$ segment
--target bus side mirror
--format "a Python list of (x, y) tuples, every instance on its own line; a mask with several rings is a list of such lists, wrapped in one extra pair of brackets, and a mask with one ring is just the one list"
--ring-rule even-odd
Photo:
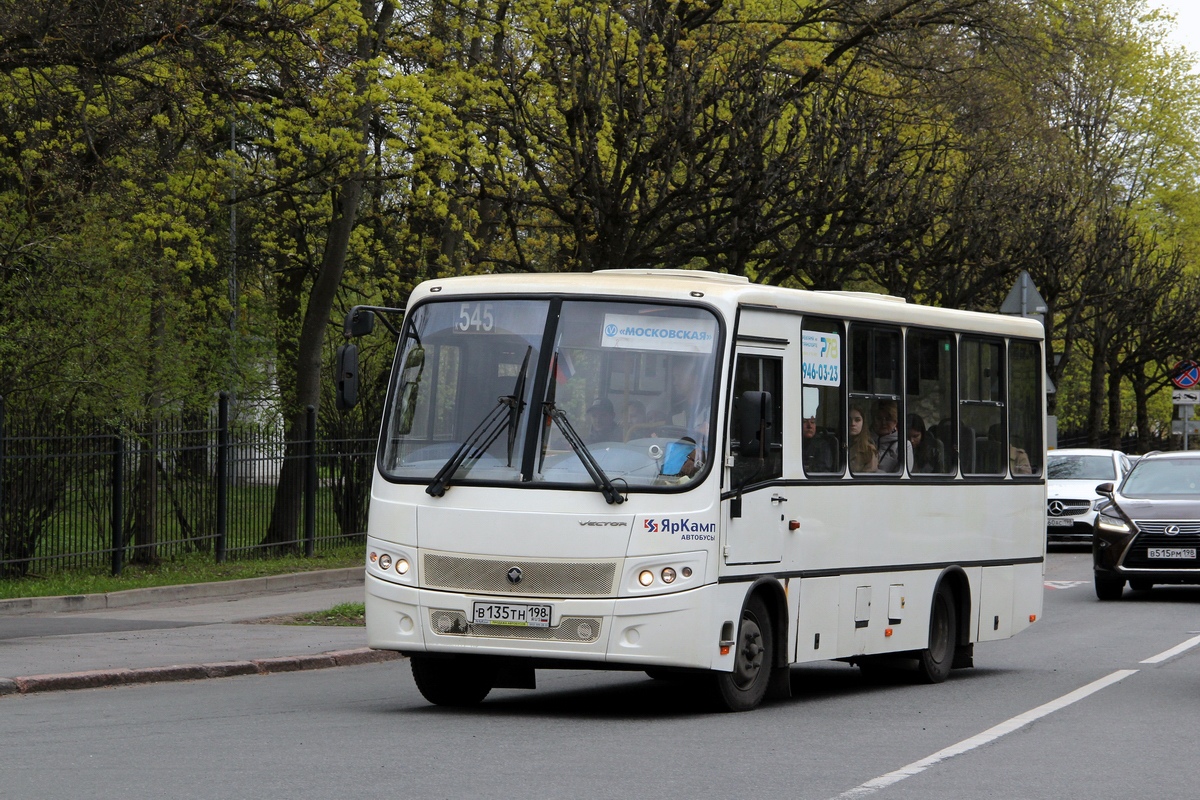
[(737, 409), (741, 440), (739, 450), (739, 457), (765, 459), (768, 455), (767, 432), (773, 423), (772, 414), (773, 403), (770, 393), (761, 391), (745, 391), (737, 401)]
[(375, 321), (375, 314), (372, 310), (355, 306), (347, 314), (344, 321), (344, 336), (354, 338), (373, 333)]
[(335, 405), (338, 410), (346, 410), (352, 408), (357, 404), (359, 375), (358, 354), (357, 346), (353, 344), (344, 344), (337, 349), (336, 358), (336, 372), (337, 370)]

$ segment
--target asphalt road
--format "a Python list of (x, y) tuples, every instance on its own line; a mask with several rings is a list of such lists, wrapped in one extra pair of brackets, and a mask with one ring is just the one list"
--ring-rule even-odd
[(1102, 604), (1091, 591), (1089, 553), (1051, 551), (1044, 619), (1012, 640), (976, 645), (976, 669), (955, 672), (942, 686), (913, 685), (902, 676), (873, 681), (843, 663), (824, 663), (792, 669), (794, 698), (742, 715), (697, 712), (687, 687), (652, 681), (639, 673), (540, 671), (536, 691), (498, 690), (476, 709), (462, 711), (431, 707), (416, 692), (405, 661), (319, 671), (9, 697), (0, 704), (0, 766), (4, 798), (503, 798), (853, 798), (1119, 798), (1196, 796), (1200, 744), (1195, 721), (1200, 711), (1200, 647), (1171, 651), (1197, 638), (1200, 588), (1165, 588)]

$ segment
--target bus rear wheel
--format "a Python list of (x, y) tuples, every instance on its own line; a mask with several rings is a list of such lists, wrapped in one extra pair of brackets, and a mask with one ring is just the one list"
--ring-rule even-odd
[(934, 596), (930, 620), (929, 642), (927, 648), (918, 652), (917, 663), (917, 676), (923, 682), (932, 684), (943, 682), (949, 675), (953, 664), (957, 641), (957, 626), (956, 611), (953, 592), (944, 584), (939, 586)]
[(769, 687), (774, 657), (774, 644), (771, 620), (763, 600), (757, 595), (750, 598), (743, 609), (734, 647), (734, 667), (732, 673), (719, 672), (714, 677), (714, 699), (719, 709), (734, 712), (747, 711), (756, 708), (762, 701)]
[(477, 706), (487, 696), (493, 687), (496, 675), (494, 667), (482, 659), (457, 657), (445, 658), (414, 656), (410, 658), (412, 674), (418, 689), (426, 700), (436, 705), (455, 707)]

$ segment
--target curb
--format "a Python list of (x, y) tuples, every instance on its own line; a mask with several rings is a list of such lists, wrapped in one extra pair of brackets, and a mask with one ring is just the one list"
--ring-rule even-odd
[(133, 669), (123, 668), (5, 678), (0, 678), (0, 696), (178, 681), (185, 681), (248, 675), (261, 675), (312, 670), (392, 661), (403, 657), (400, 652), (359, 648), (300, 656), (267, 658), (243, 661), (233, 661)]
[[(144, 588), (93, 594), (9, 599), (0, 600), (0, 617), (32, 613), (48, 613), (74, 611), (94, 611), (125, 608), (157, 603), (289, 591), (299, 588), (334, 587), (364, 582), (364, 567), (351, 567), (206, 583)], [(0, 695), (4, 690), (0, 684)]]

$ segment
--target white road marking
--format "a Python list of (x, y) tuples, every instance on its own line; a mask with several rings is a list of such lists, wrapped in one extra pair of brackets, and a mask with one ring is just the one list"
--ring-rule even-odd
[(970, 751), (997, 739), (1047, 715), (1064, 708), (1134, 674), (1138, 670), (1118, 670), (1105, 677), (1073, 691), (1057, 699), (1012, 718), (983, 732), (897, 770), (871, 780), (837, 796), (836, 800), (847, 800), (864, 797), (921, 772), (935, 764)]
[(1142, 664), (1157, 664), (1167, 660), (1200, 644), (1200, 636), (1196, 636), (1172, 648), (1150, 658), (1141, 661)]
[(1046, 589), (1065, 589), (1083, 585), (1087, 585), (1091, 583), (1090, 581), (1045, 581), (1044, 584)]

